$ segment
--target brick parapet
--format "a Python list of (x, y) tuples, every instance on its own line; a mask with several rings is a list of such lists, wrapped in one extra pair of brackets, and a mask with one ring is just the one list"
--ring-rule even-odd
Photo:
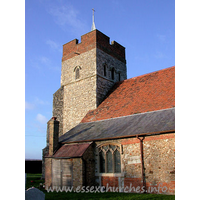
[(80, 55), (80, 54), (88, 51), (96, 47), (102, 50), (108, 54), (112, 56), (125, 63), (126, 63), (125, 58), (125, 47), (124, 47), (115, 41), (112, 41), (110, 45), (110, 38), (104, 34), (97, 30), (95, 30), (81, 36), (81, 42), (79, 43), (78, 39), (75, 39), (63, 45), (63, 54), (62, 61), (64, 61), (70, 58)]

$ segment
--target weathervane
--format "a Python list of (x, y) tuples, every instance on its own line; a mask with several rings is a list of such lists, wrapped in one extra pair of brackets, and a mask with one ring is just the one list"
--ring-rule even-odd
[(94, 21), (94, 11), (95, 11), (93, 7), (92, 12), (93, 10), (92, 22), (92, 26), (91, 31), (95, 30), (96, 29)]

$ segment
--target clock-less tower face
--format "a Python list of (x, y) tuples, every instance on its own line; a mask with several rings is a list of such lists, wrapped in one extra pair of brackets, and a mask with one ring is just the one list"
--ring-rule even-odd
[(61, 88), (54, 94), (53, 115), (57, 117), (60, 122), (61, 130), (60, 135), (65, 133), (80, 123), (89, 110), (95, 109), (104, 99), (109, 90), (111, 89), (115, 82), (121, 81), (127, 78), (127, 74), (125, 56), (125, 48), (115, 42), (110, 44), (109, 38), (98, 30), (94, 30), (86, 34), (81, 37), (81, 41), (79, 44), (77, 39), (71, 41), (63, 46), (62, 70), (61, 77)]

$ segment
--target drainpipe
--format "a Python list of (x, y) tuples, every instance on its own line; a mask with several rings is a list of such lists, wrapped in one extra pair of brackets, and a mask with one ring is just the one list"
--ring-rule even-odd
[(145, 138), (143, 135), (142, 139), (137, 136), (139, 135), (135, 136), (138, 137), (136, 138), (140, 140), (140, 147), (141, 161), (142, 175), (143, 187), (145, 191), (146, 194), (146, 186), (145, 181), (144, 166), (143, 151), (143, 141)]

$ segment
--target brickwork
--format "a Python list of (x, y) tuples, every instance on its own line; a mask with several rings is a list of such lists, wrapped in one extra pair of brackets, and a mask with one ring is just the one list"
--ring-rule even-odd
[(125, 59), (125, 48), (119, 44), (115, 41), (112, 41), (110, 45), (110, 38), (104, 34), (97, 30), (95, 30), (81, 36), (81, 42), (79, 43), (80, 42), (76, 39), (73, 40), (63, 45), (63, 56), (62, 61), (63, 61), (76, 56), (80, 54), (88, 51), (96, 47), (100, 49), (114, 57), (118, 59), (119, 60), (123, 60), (121, 61), (126, 62)]

